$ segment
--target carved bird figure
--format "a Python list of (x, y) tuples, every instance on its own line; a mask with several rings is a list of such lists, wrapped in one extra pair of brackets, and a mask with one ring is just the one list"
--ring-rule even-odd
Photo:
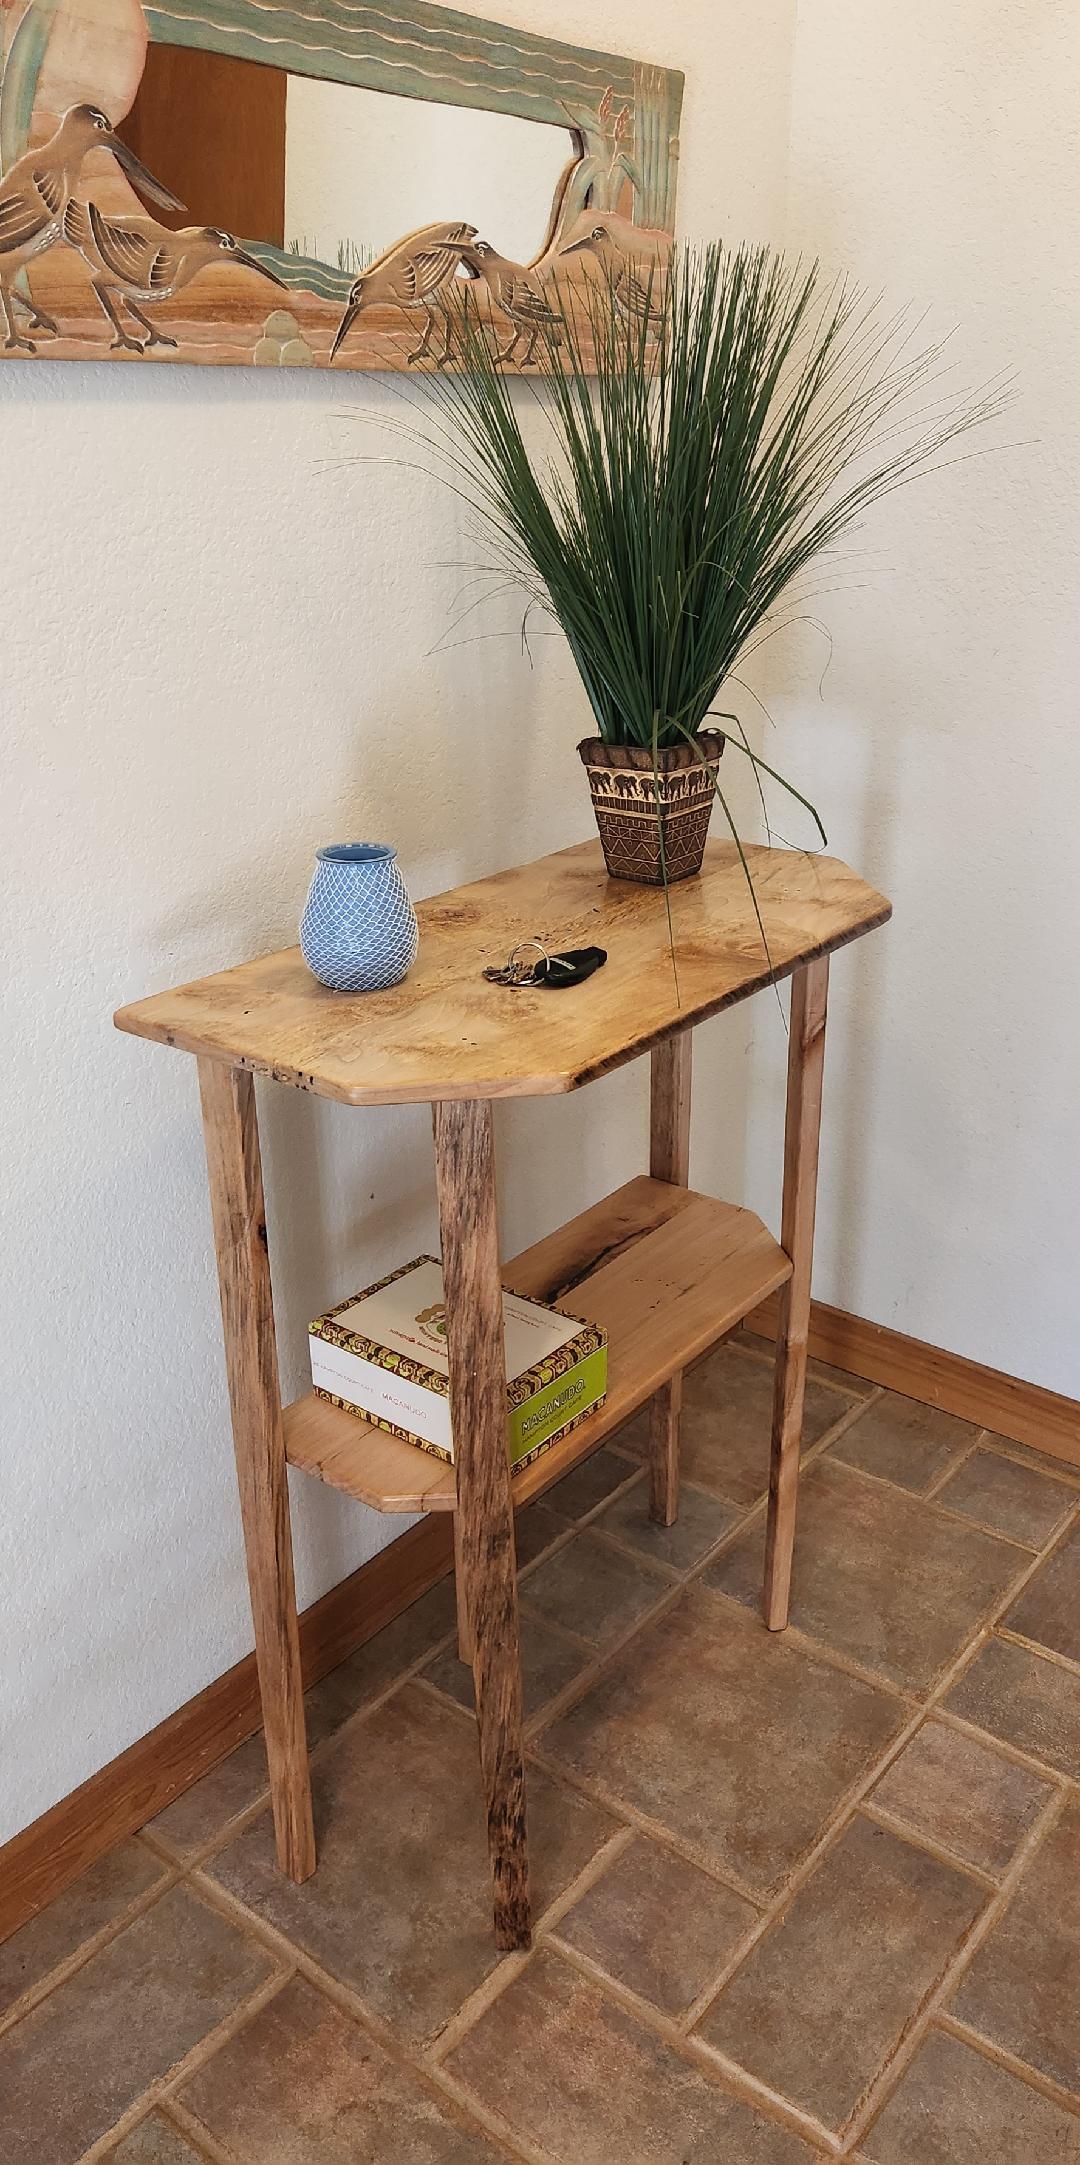
[(542, 332), (549, 332), (555, 343), (560, 343), (559, 327), (563, 319), (544, 297), (537, 269), (529, 270), (502, 256), (486, 241), (478, 240), (461, 252), (466, 270), (485, 281), (496, 305), (509, 319), (514, 328), (513, 336), (497, 357), (500, 363), (509, 363), (522, 339), (527, 339), (527, 347), (519, 365), (525, 367), (531, 365), (537, 340)]
[(608, 279), (615, 304), (629, 321), (640, 323), (650, 316), (656, 306), (655, 271), (651, 282), (642, 280), (637, 259), (610, 223), (598, 222), (586, 234), (559, 249), (560, 256), (588, 252), (596, 256)]
[(443, 351), (436, 358), (436, 367), (444, 366), (449, 357), (453, 324), (448, 305), (449, 291), (468, 245), (476, 239), (478, 229), (461, 221), (430, 225), (411, 234), (390, 248), (354, 281), (329, 357), (333, 362), (360, 310), (378, 305), (394, 305), (408, 312), (422, 311), (427, 319), (420, 344), (406, 356), (410, 366), (429, 356), (440, 314), (444, 323)]
[[(106, 218), (94, 202), (70, 199), (63, 220), (64, 237), (93, 271), (92, 288), (115, 333), (111, 348), (143, 353), (155, 345), (176, 348), (177, 341), (159, 331), (138, 306), (168, 301), (211, 263), (225, 261), (257, 272), (279, 288), (286, 283), (242, 247), (231, 234), (213, 227), (166, 229), (148, 217)], [(116, 296), (147, 335), (143, 340), (129, 335), (117, 311)]]
[(42, 329), (55, 334), (58, 326), (14, 288), (13, 282), (21, 267), (62, 239), (65, 212), (72, 198), (85, 157), (94, 149), (108, 149), (143, 192), (167, 208), (177, 210), (183, 207), (172, 193), (155, 180), (132, 151), (115, 134), (107, 115), (98, 107), (83, 103), (68, 110), (52, 138), (38, 148), (27, 152), (0, 178), (0, 296), (7, 328), (6, 349), (36, 350), (31, 340), (17, 332), (13, 311), (14, 303), (30, 313), (30, 330)]

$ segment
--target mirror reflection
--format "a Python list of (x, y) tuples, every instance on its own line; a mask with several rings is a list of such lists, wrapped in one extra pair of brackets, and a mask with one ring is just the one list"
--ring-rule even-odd
[[(569, 124), (563, 129), (484, 110), (428, 103), (186, 49), (151, 44), (139, 94), (121, 132), (137, 156), (185, 205), (172, 224), (209, 224), (319, 263), (340, 276), (341, 288), (403, 236), (450, 216), (469, 223), (507, 258), (526, 265), (543, 253), (560, 187), (578, 146)], [(339, 291), (339, 280), (330, 278), (326, 294)]]

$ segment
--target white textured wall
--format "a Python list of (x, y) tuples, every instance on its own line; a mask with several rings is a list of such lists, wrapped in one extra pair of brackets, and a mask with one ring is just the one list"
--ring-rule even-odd
[[(336, 463), (383, 442), (362, 420), (388, 397), (373, 378), (39, 362), (0, 368), (5, 488), (0, 523), (5, 612), (1, 701), (6, 739), (0, 891), (5, 1077), (0, 1106), (6, 1184), (0, 1538), (0, 1840), (25, 1824), (242, 1655), (251, 1642), (231, 1465), (193, 1062), (113, 1032), (109, 1016), (119, 1002), (292, 939), (315, 845), (356, 832), (392, 837), (416, 895), (586, 836), (591, 820), (573, 744), (589, 727), (584, 701), (558, 642), (538, 640), (530, 673), (513, 637), (430, 652), (451, 621), (460, 580), (443, 567), (468, 553), (452, 499), (397, 469)], [(349, 1113), (269, 1086), (261, 1091), (286, 1387), (300, 1389), (307, 1317), (434, 1237), (429, 1134), (423, 1112)], [(649, 0), (544, 6), (504, 0), (503, 17), (684, 67), (688, 76), (681, 205), (689, 231), (777, 234), (782, 206), (792, 0), (770, 0), (750, 19), (730, 0), (685, 0), (660, 23)], [(506, 1245), (519, 1246), (642, 1165), (646, 1077), (638, 1066), (567, 1102), (524, 1107), (500, 1117)], [(735, 1016), (702, 1032), (696, 1145), (701, 1183), (735, 1194), (741, 1186), (747, 1023)], [(399, 1529), (301, 1479), (295, 1494), (300, 1597), (307, 1603)]]
[[(989, 456), (975, 457), (892, 499), (848, 549), (837, 592), (817, 606), (836, 644), (819, 700), (823, 645), (810, 633), (777, 643), (770, 701), (779, 722), (773, 753), (820, 803), (834, 848), (895, 899), (894, 923), (834, 962), (816, 1290), (836, 1305), (1071, 1395), (1080, 1395), (1076, 1243), (1080, 1190), (1076, 1080), (1080, 1059), (1075, 952), (1080, 906), (1077, 589), (1080, 578), (1080, 171), (1077, 112), (1080, 18), (1073, 0), (914, 0), (902, 7), (860, 6), (853, 0), (800, 0), (792, 85), (787, 240), (897, 298), (928, 304), (934, 327), (958, 325), (953, 352), (961, 381), (1015, 369), (1020, 395)], [(782, 1088), (783, 1044), (765, 1003), (758, 1003), (750, 1197), (775, 1209), (774, 1121)]]

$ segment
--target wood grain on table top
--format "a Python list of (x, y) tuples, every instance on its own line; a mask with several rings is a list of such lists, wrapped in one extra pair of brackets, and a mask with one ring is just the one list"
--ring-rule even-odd
[[(670, 1030), (690, 1025), (754, 993), (764, 984), (886, 922), (889, 902), (837, 859), (781, 849), (747, 849), (769, 950), (767, 956), (735, 845), (710, 843), (702, 872), (669, 890), (677, 975), (673, 971), (663, 890), (609, 879), (598, 842), (585, 843), (418, 903), (419, 959), (402, 984), (380, 994), (338, 994), (318, 984), (294, 947), (123, 1007), (114, 1018), (119, 1029), (192, 1052), (220, 1058), (344, 1103), (365, 1104), (562, 1094), (647, 1050)], [(533, 934), (551, 950), (598, 944), (609, 953), (606, 966), (578, 988), (515, 990), (486, 983), (481, 971)]]

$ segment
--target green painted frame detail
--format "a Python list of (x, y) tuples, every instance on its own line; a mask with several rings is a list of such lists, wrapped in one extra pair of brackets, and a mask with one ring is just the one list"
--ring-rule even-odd
[[(608, 172), (614, 155), (634, 185), (635, 223), (669, 232), (673, 230), (678, 158), (678, 132), (684, 83), (682, 73), (594, 50), (572, 46), (420, 0), (373, 5), (364, 0), (278, 0), (177, 0), (177, 5), (150, 5), (146, 11), (150, 40), (272, 64), (297, 73), (423, 100), (500, 112), (568, 128), (580, 136), (587, 160)], [(612, 144), (603, 102), (630, 111), (636, 149), (632, 162)]]

